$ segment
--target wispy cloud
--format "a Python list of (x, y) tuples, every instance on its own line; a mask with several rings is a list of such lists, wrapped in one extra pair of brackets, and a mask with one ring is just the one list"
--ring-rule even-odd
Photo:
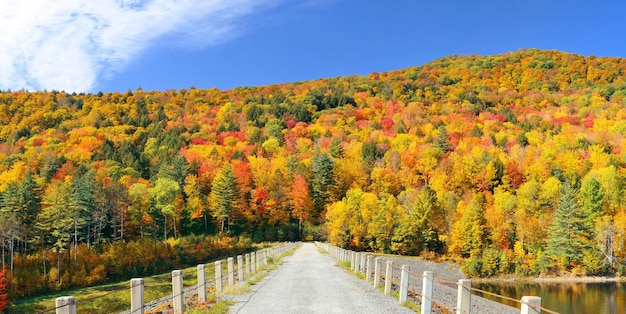
[(0, 90), (12, 89), (43, 90), (90, 91), (99, 79), (112, 77), (143, 51), (154, 45), (155, 41), (166, 39), (173, 45), (183, 45), (194, 48), (203, 47), (230, 39), (242, 30), (236, 26), (246, 16), (272, 5), (280, 0), (102, 0), (0, 0)]

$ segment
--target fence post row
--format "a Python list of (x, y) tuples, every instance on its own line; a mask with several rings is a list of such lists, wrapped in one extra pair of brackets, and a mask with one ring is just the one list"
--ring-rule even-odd
[[(285, 252), (294, 245), (284, 245), (277, 248), (270, 248), (248, 254), (245, 254), (245, 267), (244, 264), (244, 257), (238, 254), (237, 259), (239, 280), (244, 281), (244, 272), (248, 275), (255, 273), (267, 264), (267, 260), (268, 256), (274, 256)], [(145, 312), (145, 301), (144, 297), (145, 287), (145, 282), (143, 278), (132, 278), (130, 281), (130, 312), (133, 314)], [(172, 301), (174, 314), (184, 313), (185, 308), (184, 304), (183, 275), (182, 270), (174, 270), (172, 273)], [(56, 297), (55, 304), (56, 314), (77, 314), (76, 299), (72, 296)], [(197, 267), (197, 291), (198, 301), (203, 303), (207, 301), (206, 272), (206, 264), (199, 264)], [(215, 261), (215, 289), (218, 294), (223, 291), (222, 270), (222, 261)], [(228, 282), (230, 286), (235, 286), (234, 257), (227, 257), (228, 269)]]
[(131, 306), (131, 314), (137, 313), (142, 314), (144, 313), (144, 278), (134, 278), (130, 280)]
[[(374, 262), (374, 274), (373, 283), (374, 287), (379, 287), (381, 276), (382, 259), (365, 253), (348, 250), (329, 244), (318, 244), (327, 248), (325, 250), (341, 262), (351, 262), (351, 271), (358, 273), (364, 271), (366, 272), (365, 280), (368, 284), (371, 279), (372, 267), (371, 263)], [(458, 291), (456, 310), (456, 314), (469, 314), (471, 306), (471, 289), (472, 282), (468, 279), (461, 279), (457, 281)], [(433, 288), (434, 276), (432, 271), (424, 271), (422, 276), (423, 278), (421, 302), (421, 314), (431, 313), (433, 300)], [(521, 300), (521, 314), (539, 314), (544, 310), (541, 306), (541, 298), (536, 296), (523, 296)], [(408, 297), (409, 274), (410, 268), (408, 265), (402, 265), (401, 270), (401, 275), (399, 299), (399, 303), (405, 303)], [(393, 261), (389, 260), (386, 263), (386, 270), (384, 278), (384, 295), (390, 295), (392, 286), (393, 270)], [(555, 312), (545, 310), (551, 313)]]

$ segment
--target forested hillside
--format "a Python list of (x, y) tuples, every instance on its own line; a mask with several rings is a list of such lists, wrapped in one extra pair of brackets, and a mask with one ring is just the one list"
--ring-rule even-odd
[(328, 239), (335, 244), (359, 250), (459, 258), (471, 275), (489, 276), (501, 273), (529, 275), (570, 271), (581, 275), (623, 270), (626, 262), (626, 151), (626, 59), (586, 57), (553, 51), (524, 50), (497, 56), (450, 56), (422, 66), (396, 71), (260, 87), (244, 87), (226, 91), (194, 89), (87, 94), (11, 91), (0, 92), (0, 225), (4, 264), (13, 264), (13, 289), (18, 296), (149, 273), (154, 266), (145, 260), (187, 260), (191, 254), (202, 260), (202, 243), (212, 242), (217, 249), (233, 243), (233, 238), (261, 240)]

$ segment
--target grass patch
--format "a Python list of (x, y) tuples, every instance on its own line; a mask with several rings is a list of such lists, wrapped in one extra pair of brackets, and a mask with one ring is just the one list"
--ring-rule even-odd
[(191, 303), (186, 305), (185, 313), (190, 314), (221, 314), (228, 313), (228, 308), (236, 303), (234, 301), (226, 300), (219, 300), (213, 292), (207, 296), (207, 302), (199, 304), (195, 303)]

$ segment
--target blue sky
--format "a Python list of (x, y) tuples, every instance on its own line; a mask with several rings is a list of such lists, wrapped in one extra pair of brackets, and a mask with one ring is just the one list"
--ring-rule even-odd
[(623, 17), (626, 7), (624, 1), (525, 1), (487, 0), (473, 1), (363, 0), (328, 0), (312, 1), (280, 0), (111, 0), (89, 1), (59, 0), (52, 5), (46, 0), (0, 0), (0, 7), (14, 7), (0, 14), (0, 90), (13, 89), (87, 91), (125, 91), (129, 89), (159, 90), (195, 87), (228, 89), (239, 86), (262, 85), (392, 70), (422, 64), (452, 54), (498, 54), (525, 48), (553, 49), (587, 55), (624, 57), (626, 53), (626, 24)]

